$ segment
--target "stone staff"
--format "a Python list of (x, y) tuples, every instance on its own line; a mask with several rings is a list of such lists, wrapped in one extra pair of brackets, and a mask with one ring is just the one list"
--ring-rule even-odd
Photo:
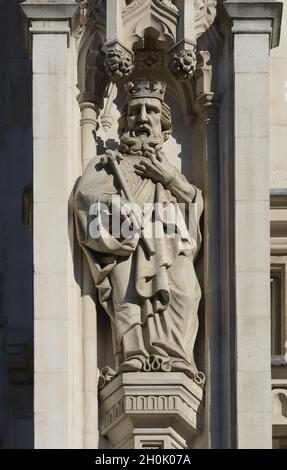
[[(107, 150), (106, 155), (101, 158), (101, 162), (103, 166), (110, 165), (121, 187), (128, 202), (135, 204), (135, 203), (120, 167), (119, 162), (122, 158), (120, 154), (111, 150)], [(145, 248), (149, 257), (155, 254), (155, 250), (151, 246), (148, 240), (144, 236), (143, 231), (145, 227), (141, 226), (141, 235), (143, 242)]]

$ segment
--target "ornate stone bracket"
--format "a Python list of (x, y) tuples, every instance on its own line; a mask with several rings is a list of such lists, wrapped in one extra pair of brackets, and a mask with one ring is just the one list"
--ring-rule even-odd
[(146, 373), (125, 373), (115, 379), (100, 392), (100, 428), (103, 436), (107, 436), (115, 448), (157, 448), (166, 449), (177, 448), (181, 449), (187, 448), (194, 437), (199, 434), (202, 424), (202, 403), (203, 392), (202, 388), (182, 373)]
[(104, 47), (105, 56), (105, 60), (104, 67), (107, 74), (108, 74), (112, 81), (118, 81), (129, 76), (133, 72), (134, 68), (133, 61), (133, 53), (127, 49), (118, 42), (114, 42), (109, 44)]
[(196, 66), (196, 47), (192, 44), (189, 49), (179, 49), (179, 52), (171, 54), (170, 62), (169, 66), (172, 73), (177, 79), (182, 81), (191, 79), (193, 77)]

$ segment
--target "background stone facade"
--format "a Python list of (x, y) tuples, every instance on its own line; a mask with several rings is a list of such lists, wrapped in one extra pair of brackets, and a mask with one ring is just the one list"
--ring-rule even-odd
[(32, 70), (28, 49), (23, 47), (19, 6), (20, 0), (1, 0), (0, 5), (1, 28), (0, 51), (1, 60), (0, 81), (0, 106), (1, 110), (0, 127), (0, 403), (0, 447), (9, 448), (29, 448), (33, 447), (33, 342), (33, 273), (32, 250), (32, 234), (28, 227), (22, 223), (22, 206), (23, 190), (27, 188), (25, 195), (29, 195), (29, 187), (32, 182)]
[[(0, 106), (1, 110), (0, 127), (0, 448), (34, 448), (33, 337), (33, 248), (31, 201), (31, 186), (33, 178), (32, 95), (32, 66), (27, 45), (28, 38), (22, 23), (19, 6), (20, 0), (0, 0), (0, 14), (2, 21), (0, 36), (0, 53), (2, 66), (0, 70)], [(285, 341), (287, 337), (284, 276), (287, 256), (287, 158), (287, 2), (284, 0), (280, 47), (271, 50), (269, 95), (270, 124), (271, 256), (273, 285), (280, 286), (271, 292), (273, 322), (271, 326), (285, 332)], [(55, 377), (61, 377), (65, 385), (59, 401), (51, 399), (54, 388), (49, 373), (38, 378), (37, 398), (42, 397), (36, 404), (44, 413), (38, 413), (37, 426), (44, 428), (52, 439), (55, 429), (74, 427), (76, 437), (68, 439), (62, 432), (63, 441), (58, 442), (59, 446), (79, 447), (81, 422), (77, 407), (71, 413), (72, 418), (68, 425), (65, 398), (65, 386), (70, 383), (76, 395), (81, 387), (80, 380), (72, 375), (68, 378), (66, 372), (68, 361), (66, 357), (68, 346), (64, 343), (66, 349), (62, 357), (63, 363), (59, 365), (56, 357), (40, 357), (42, 361), (47, 363)], [(273, 386), (273, 415), (274, 447), (286, 448), (286, 398), (287, 378), (284, 360), (284, 348), (279, 348), (272, 361)], [(62, 220), (63, 197), (72, 189), (72, 182), (80, 171), (72, 162), (66, 188), (62, 186), (65, 167), (50, 174), (38, 161), (33, 163), (39, 171), (38, 187), (49, 187), (51, 180), (55, 183), (53, 196), (59, 203), (59, 220)], [(257, 398), (270, 392), (259, 385), (255, 394), (245, 395), (250, 383), (241, 373), (241, 384), (243, 400), (240, 404), (242, 427), (248, 429), (248, 419), (261, 418), (256, 412)], [(47, 323), (38, 322), (39, 331), (45, 339), (67, 321), (66, 310), (68, 304), (59, 305), (55, 294), (51, 306), (64, 315), (60, 319), (52, 312)], [(86, 447), (92, 446), (97, 438), (93, 420), (89, 420), (98, 410), (87, 407)], [(87, 331), (83, 349), (88, 361), (92, 358), (96, 347), (91, 332), (95, 325), (89, 323), (83, 326)], [(214, 428), (212, 447), (220, 447), (220, 436), (218, 410), (214, 410), (208, 418)], [(47, 288), (45, 305), (38, 307), (44, 316), (57, 285), (49, 282), (48, 277), (42, 287)], [(85, 381), (84, 403), (94, 403), (96, 385)], [(57, 75), (65, 79), (65, 70), (51, 59), (57, 69), (52, 79), (46, 97), (53, 96), (53, 80), (57, 81)], [(69, 280), (66, 295), (78, 301), (79, 294)], [(252, 59), (253, 44), (251, 50), (251, 63), (260, 74), (266, 65)], [(66, 61), (66, 40), (59, 36), (57, 40)], [(208, 437), (203, 435), (196, 443), (197, 447), (208, 446)], [(79, 313), (70, 327), (78, 332), (81, 321)], [(253, 175), (249, 172), (246, 176), (247, 185), (238, 188), (239, 192), (247, 190)], [(216, 397), (220, 392), (217, 383), (218, 376), (209, 395)], [(38, 438), (37, 447), (47, 446), (48, 438), (43, 432), (42, 441)], [(46, 60), (39, 61), (39, 74), (43, 76)], [(245, 35), (246, 45), (242, 50), (245, 57), (249, 50), (248, 35)], [(54, 166), (58, 165), (61, 147), (51, 157), (55, 157)], [(245, 92), (252, 96), (251, 82), (247, 80)], [(42, 42), (43, 52), (51, 50), (51, 44)], [(78, 344), (69, 344), (70, 351), (80, 349)], [(275, 317), (279, 312), (283, 319), (279, 326)], [(41, 273), (37, 271), (36, 282), (42, 283)], [(250, 330), (252, 325), (243, 319), (244, 326)], [(254, 438), (252, 447), (263, 444)], [(43, 190), (44, 198), (52, 196)], [(262, 47), (262, 40), (258, 39), (258, 48)], [(51, 395), (43, 392), (51, 387)], [(71, 363), (77, 367), (78, 358)], [(263, 119), (259, 112), (258, 123)], [(248, 342), (241, 347), (247, 350)], [(253, 322), (257, 331), (259, 323)], [(244, 447), (248, 444), (242, 441), (240, 445)], [(266, 429), (266, 435), (270, 433), (271, 429)], [(79, 118), (74, 110), (75, 120)], [(227, 125), (223, 118), (221, 125)], [(64, 338), (58, 336), (58, 343)], [(47, 227), (43, 222), (38, 226)], [(72, 49), (77, 49), (72, 41)], [(268, 345), (263, 354), (269, 351)], [(259, 101), (265, 98), (261, 94)], [(99, 349), (99, 358), (103, 352)], [(255, 414), (248, 412), (252, 408)], [(46, 203), (39, 198), (39, 203)], [(253, 370), (252, 377), (256, 380)]]

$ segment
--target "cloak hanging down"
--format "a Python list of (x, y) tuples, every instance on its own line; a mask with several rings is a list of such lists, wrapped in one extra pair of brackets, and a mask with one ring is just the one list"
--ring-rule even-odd
[[(169, 190), (147, 178), (138, 177), (133, 170), (133, 157), (124, 156), (121, 165), (135, 202), (143, 209), (146, 204), (157, 204), (164, 209), (161, 216), (151, 220), (148, 232), (149, 243), (153, 248), (155, 254), (149, 257), (146, 252), (141, 240), (136, 235), (125, 239), (114, 237), (110, 228), (102, 224), (101, 217), (97, 218), (97, 238), (91, 237), (90, 230), (91, 218), (89, 214), (91, 205), (95, 204), (99, 209), (99, 213), (109, 212), (109, 207), (100, 199), (105, 195), (123, 195), (115, 176), (101, 164), (99, 156), (93, 159), (88, 166), (79, 182), (74, 195), (75, 218), (78, 240), (86, 255), (99, 296), (99, 301), (114, 323), (119, 346), (123, 343), (127, 334), (138, 324), (142, 332), (144, 354), (161, 358), (170, 364), (170, 370), (180, 370), (195, 378), (198, 372), (194, 360), (194, 345), (198, 329), (198, 307), (201, 295), (200, 287), (194, 269), (194, 261), (200, 247), (201, 239), (199, 228), (199, 221), (203, 208), (201, 192), (196, 188), (192, 209), (187, 203), (173, 224), (174, 236), (170, 237), (168, 233), (169, 221), (165, 219), (168, 213), (178, 213), (178, 203), (187, 202), (176, 199)], [(155, 236), (155, 224), (161, 224), (161, 237)], [(187, 229), (192, 221), (194, 229), (191, 235)], [(186, 179), (176, 170), (178, 178)]]

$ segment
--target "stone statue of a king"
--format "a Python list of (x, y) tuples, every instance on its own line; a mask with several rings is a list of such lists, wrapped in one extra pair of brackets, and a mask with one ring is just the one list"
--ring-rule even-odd
[(194, 346), (198, 328), (198, 308), (201, 292), (194, 268), (194, 261), (200, 247), (201, 238), (199, 228), (199, 221), (203, 208), (202, 193), (185, 178), (170, 162), (162, 147), (172, 131), (170, 107), (164, 102), (166, 83), (140, 79), (127, 85), (127, 104), (119, 121), (120, 146), (117, 151), (107, 151), (105, 155), (95, 157), (87, 167), (75, 190), (74, 199), (76, 227), (79, 242), (85, 253), (98, 294), (99, 301), (111, 320), (115, 334), (119, 360), (115, 372), (108, 368), (104, 371), (110, 378), (123, 372), (140, 371), (182, 371), (200, 384), (203, 380), (203, 374), (199, 373), (194, 361)]

